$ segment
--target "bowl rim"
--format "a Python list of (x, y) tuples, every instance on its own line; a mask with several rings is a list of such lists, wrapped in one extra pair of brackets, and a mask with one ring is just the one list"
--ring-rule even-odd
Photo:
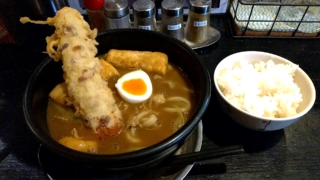
[[(169, 137), (158, 143), (149, 147), (144, 148), (136, 151), (118, 154), (91, 154), (78, 151), (68, 148), (62, 145), (51, 138), (48, 134), (44, 132), (40, 129), (36, 128), (36, 123), (31, 119), (35, 118), (32, 112), (32, 95), (34, 91), (34, 86), (38, 75), (44, 67), (54, 60), (48, 56), (38, 65), (32, 74), (28, 82), (24, 93), (22, 107), (23, 105), (23, 111), (26, 123), (29, 129), (38, 141), (44, 145), (49, 146), (52, 151), (61, 155), (68, 158), (77, 158), (81, 157), (92, 160), (98, 162), (107, 160), (116, 161), (120, 159), (126, 159), (128, 160), (144, 156), (147, 154), (151, 155), (157, 154), (177, 144), (184, 134), (190, 134), (193, 129), (198, 125), (209, 104), (211, 96), (211, 77), (208, 70), (203, 61), (199, 57), (194, 50), (181, 41), (170, 36), (157, 32), (138, 29), (116, 29), (97, 34), (101, 36), (117, 33), (129, 33), (127, 32), (150, 34), (154, 36), (158, 36), (164, 39), (170, 43), (176, 44), (186, 52), (188, 52), (191, 57), (197, 60), (196, 62), (203, 71), (203, 78), (207, 85), (203, 93), (203, 98), (198, 101), (203, 101), (202, 106), (196, 106), (193, 115), (189, 118), (193, 121), (187, 121), (185, 125)], [(152, 150), (152, 153), (149, 151)]]
[(213, 84), (215, 85), (215, 89), (218, 93), (221, 98), (231, 106), (236, 109), (250, 117), (258, 119), (264, 121), (290, 121), (294, 119), (297, 119), (301, 117), (310, 111), (314, 104), (316, 99), (316, 92), (315, 87), (311, 79), (305, 71), (299, 66), (298, 65), (296, 71), (300, 71), (300, 72), (306, 79), (312, 88), (310, 93), (311, 95), (311, 100), (307, 106), (306, 108), (305, 108), (299, 113), (293, 116), (282, 118), (271, 118), (254, 115), (232, 104), (224, 95), (221, 91), (218, 84), (217, 79), (218, 74), (221, 67), (226, 61), (234, 61), (232, 58), (241, 54), (245, 54), (252, 55), (254, 54), (259, 55), (267, 55), (278, 59), (288, 64), (296, 64), (285, 58), (278, 55), (267, 52), (259, 51), (242, 51), (240, 52), (234, 53), (230, 55), (229, 55), (221, 60), (216, 67), (213, 74)]

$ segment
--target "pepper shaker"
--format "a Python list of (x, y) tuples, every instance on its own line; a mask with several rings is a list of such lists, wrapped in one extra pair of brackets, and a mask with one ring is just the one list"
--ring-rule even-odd
[(147, 30), (151, 30), (155, 31), (156, 29), (155, 10), (155, 4), (153, 1), (149, 0), (138, 0), (133, 3), (134, 27), (135, 28)]
[(106, 23), (107, 29), (113, 29), (126, 28), (130, 28), (130, 21), (129, 16), (128, 1), (126, 0), (106, 0), (104, 6), (105, 21)]
[(183, 17), (183, 5), (182, 1), (178, 0), (163, 0), (161, 4), (162, 9), (161, 18), (161, 32), (168, 35), (173, 37), (182, 41), (184, 40), (184, 36)]
[(211, 0), (190, 0), (189, 3), (189, 12), (187, 21), (186, 26), (186, 35), (185, 40), (194, 43), (202, 43), (206, 41), (208, 37), (208, 31), (210, 27), (210, 16), (211, 4)]

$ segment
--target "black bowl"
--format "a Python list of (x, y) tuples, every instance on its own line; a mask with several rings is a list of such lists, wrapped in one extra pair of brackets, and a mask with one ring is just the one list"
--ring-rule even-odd
[(175, 133), (163, 141), (157, 144), (147, 148), (133, 152), (114, 155), (96, 155), (79, 152), (65, 147), (54, 140), (50, 136), (46, 120), (46, 111), (48, 100), (48, 95), (55, 85), (63, 81), (63, 76), (61, 61), (55, 62), (49, 57), (44, 60), (36, 69), (30, 79), (24, 95), (23, 106), (24, 114), (28, 127), (39, 142), (54, 153), (82, 165), (94, 168), (101, 168), (107, 171), (113, 172), (134, 171), (150, 168), (155, 166), (178, 150), (198, 124), (209, 103), (211, 92), (211, 83), (210, 76), (204, 64), (192, 49), (182, 42), (166, 35), (157, 32), (135, 29), (123, 29), (121, 30), (112, 30), (98, 35), (97, 40), (99, 42), (98, 49), (98, 54), (106, 54), (111, 47), (115, 49), (136, 50), (157, 51), (165, 53), (169, 56), (169, 61), (179, 66), (189, 78), (195, 88), (196, 100), (195, 110), (190, 120), (181, 128)]

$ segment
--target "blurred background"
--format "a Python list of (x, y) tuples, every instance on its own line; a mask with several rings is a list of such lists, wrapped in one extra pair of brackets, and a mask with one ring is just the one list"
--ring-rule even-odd
[[(0, 44), (21, 44), (30, 33), (27, 27), (20, 23), (19, 18), (23, 16), (27, 16), (32, 19), (39, 20), (43, 20), (49, 17), (54, 16), (56, 12), (64, 6), (68, 6), (77, 9), (81, 14), (86, 15), (86, 10), (84, 6), (83, 0), (36, 0), (20, 1), (4, 0), (0, 0)], [(212, 0), (212, 9), (211, 13), (216, 14), (225, 13), (228, 5), (228, 0)], [(159, 12), (160, 12), (160, 6), (162, 0), (152, 0), (154, 1)], [(188, 9), (188, 0), (183, 0), (184, 2), (185, 9)], [(134, 0), (128, 0), (129, 7), (131, 7)], [(132, 7), (131, 10), (130, 12), (132, 13)], [(184, 12), (187, 13), (187, 11)]]

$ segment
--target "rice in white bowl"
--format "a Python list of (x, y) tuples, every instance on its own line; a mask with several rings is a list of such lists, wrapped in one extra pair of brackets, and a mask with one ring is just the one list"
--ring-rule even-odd
[(273, 118), (283, 118), (295, 115), (300, 102), (302, 101), (302, 94), (300, 93), (300, 89), (294, 81), (294, 73), (298, 65), (280, 64), (276, 64), (271, 60), (265, 62), (261, 61), (257, 63), (250, 63), (243, 61), (236, 63), (230, 68), (226, 68), (222, 70), (217, 78), (218, 85), (221, 91), (230, 102), (235, 106), (251, 114), (264, 117)]

